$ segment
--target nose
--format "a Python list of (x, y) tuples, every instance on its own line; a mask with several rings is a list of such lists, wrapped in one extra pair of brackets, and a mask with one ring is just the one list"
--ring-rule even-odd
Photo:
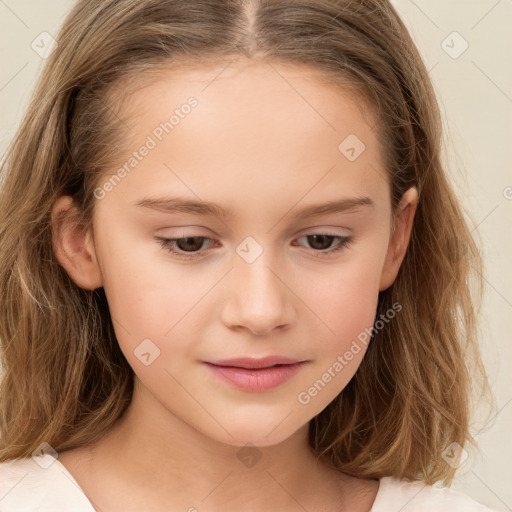
[(291, 324), (293, 317), (292, 293), (286, 285), (286, 281), (264, 251), (255, 261), (249, 263), (236, 256), (234, 263), (235, 267), (228, 279), (230, 280), (222, 310), (222, 322), (231, 329), (247, 329), (255, 335), (263, 336), (277, 329), (284, 329)]

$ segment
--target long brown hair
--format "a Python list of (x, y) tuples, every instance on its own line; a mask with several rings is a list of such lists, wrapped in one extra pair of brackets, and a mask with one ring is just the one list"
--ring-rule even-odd
[(1, 167), (0, 212), (0, 328), (2, 376), (0, 391), (1, 461), (29, 456), (43, 441), (60, 451), (87, 444), (107, 431), (131, 402), (134, 374), (118, 346), (103, 289), (85, 290), (77, 286), (58, 263), (52, 249), (51, 207), (58, 196), (71, 194), (78, 208), (77, 224), (89, 228), (94, 202), (93, 190), (101, 173), (108, 170), (120, 141), (119, 99), (112, 92), (148, 71), (177, 62), (202, 63), (242, 57), (303, 64), (322, 72), (325, 79), (356, 92), (372, 109), (389, 177), (393, 209), (407, 188), (416, 186), (420, 195), (410, 245), (395, 283), (379, 295), (377, 317), (398, 303), (403, 306), (399, 314), (375, 333), (360, 367), (345, 389), (310, 424), (310, 444), (322, 460), (348, 474), (363, 478), (390, 476), (451, 484), (456, 470), (441, 457), (451, 443), (476, 445), (470, 434), (473, 382), (492, 399), (477, 342), (476, 318), (480, 305), (482, 264), (477, 247), (441, 163), (441, 122), (434, 92), (425, 66), (407, 30), (392, 6), (385, 0), (187, 0), (80, 0), (69, 14), (58, 37), (56, 49), (48, 59), (28, 109)]

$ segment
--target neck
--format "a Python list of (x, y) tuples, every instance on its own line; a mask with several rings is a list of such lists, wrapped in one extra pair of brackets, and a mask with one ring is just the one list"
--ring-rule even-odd
[(341, 511), (344, 493), (343, 476), (316, 459), (308, 443), (308, 423), (302, 427), (286, 440), (276, 445), (263, 447), (245, 446), (233, 446), (216, 441), (188, 425), (169, 411), (136, 379), (132, 402), (122, 417), (111, 430), (89, 449), (89, 470), (115, 480), (112, 485), (121, 493), (123, 484), (133, 496), (134, 489), (156, 490), (162, 502), (176, 504), (176, 510), (224, 510), (227, 502), (232, 510), (257, 511), (273, 509), (292, 510), (298, 509), (314, 510), (319, 508), (320, 499), (325, 499), (325, 493), (332, 495), (334, 489), (339, 499), (332, 510)]

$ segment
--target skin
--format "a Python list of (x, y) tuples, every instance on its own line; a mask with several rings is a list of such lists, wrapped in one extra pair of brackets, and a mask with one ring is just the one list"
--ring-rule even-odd
[[(239, 60), (226, 68), (225, 64), (164, 70), (149, 84), (132, 93), (119, 112), (125, 123), (128, 152), (119, 151), (119, 167), (173, 111), (193, 95), (199, 103), (121, 182), (96, 201), (92, 229), (83, 235), (58, 215), (74, 207), (70, 197), (60, 197), (53, 207), (54, 249), (58, 260), (78, 286), (89, 290), (104, 286), (120, 347), (136, 374), (133, 400), (125, 414), (99, 442), (59, 454), (59, 461), (67, 467), (98, 511), (167, 510), (225, 511), (226, 507), (252, 512), (274, 510), (370, 511), (379, 481), (354, 478), (336, 471), (316, 460), (307, 442), (308, 422), (340, 393), (355, 373), (365, 353), (366, 346), (306, 405), (296, 397), (311, 387), (364, 330), (373, 326), (379, 292), (389, 287), (395, 279), (407, 247), (417, 203), (417, 191), (413, 187), (402, 197), (393, 227), (389, 190), (372, 121), (360, 100), (324, 82), (314, 70), (299, 66)], [(210, 373), (201, 361), (248, 356), (259, 357), (282, 355), (308, 361), (296, 375), (276, 388), (262, 392), (244, 391), (225, 383)], [(140, 199), (167, 194), (215, 202), (234, 211), (233, 218), (151, 210), (133, 205)], [(362, 195), (371, 198), (373, 205), (299, 220), (295, 213), (305, 206)], [(197, 259), (184, 260), (165, 249), (155, 237), (185, 237), (208, 237), (191, 249), (185, 244), (174, 248), (202, 253)], [(355, 134), (367, 147), (355, 161), (348, 160), (337, 147), (350, 134)], [(146, 367), (134, 353), (142, 340), (150, 338), (161, 354)], [(249, 264), (235, 249), (250, 235), (263, 252)], [(309, 235), (326, 233), (353, 237), (352, 243), (329, 256), (319, 254), (340, 244), (336, 237), (319, 242)], [(259, 461), (250, 467), (241, 462), (238, 451), (247, 444)], [(103, 185), (118, 168), (111, 168), (99, 184)]]

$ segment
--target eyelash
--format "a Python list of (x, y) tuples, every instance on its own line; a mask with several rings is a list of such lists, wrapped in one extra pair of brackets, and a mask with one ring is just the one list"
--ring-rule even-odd
[[(188, 260), (202, 257), (202, 253), (196, 251), (195, 253), (187, 253), (176, 251), (174, 248), (176, 242), (190, 238), (196, 238), (208, 240), (212, 240), (210, 238), (202, 236), (190, 236), (192, 237), (173, 238), (155, 237), (155, 239), (159, 241), (162, 248), (180, 258)], [(321, 233), (312, 233), (304, 235), (298, 238), (306, 238), (312, 236), (323, 236), (332, 237), (339, 240), (339, 244), (332, 249), (322, 250), (324, 251), (312, 250), (317, 253), (316, 257), (327, 257), (348, 247), (353, 240), (353, 236), (342, 236), (323, 232)]]

